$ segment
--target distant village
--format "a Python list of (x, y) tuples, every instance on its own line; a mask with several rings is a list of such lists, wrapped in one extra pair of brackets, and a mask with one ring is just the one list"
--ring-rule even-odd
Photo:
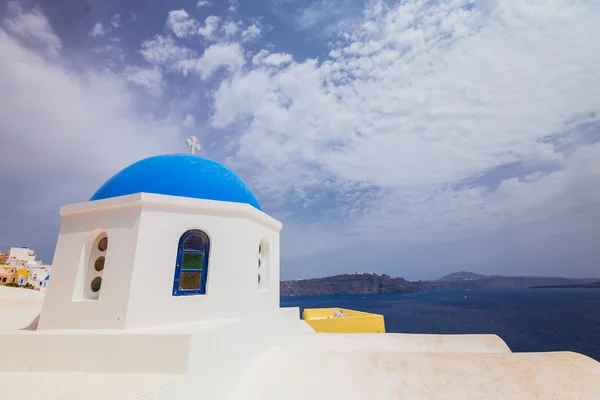
[(7, 254), (0, 251), (0, 286), (9, 286), (26, 288), (44, 292), (50, 277), (51, 269), (51, 265), (46, 265), (41, 261), (36, 259), (35, 251), (26, 247), (11, 247)]

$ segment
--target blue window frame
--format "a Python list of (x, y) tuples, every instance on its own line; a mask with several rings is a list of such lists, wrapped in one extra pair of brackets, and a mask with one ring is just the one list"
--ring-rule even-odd
[(179, 241), (177, 255), (175, 272), (173, 290), (173, 296), (198, 295), (206, 294), (206, 286), (210, 245), (210, 241), (208, 235), (204, 232), (200, 230), (189, 230), (182, 235)]

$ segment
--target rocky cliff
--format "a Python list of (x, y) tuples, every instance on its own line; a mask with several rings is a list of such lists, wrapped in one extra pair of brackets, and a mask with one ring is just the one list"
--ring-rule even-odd
[(369, 294), (416, 292), (419, 286), (402, 278), (392, 278), (385, 274), (380, 276), (376, 274), (365, 273), (363, 274), (346, 274), (322, 278), (288, 281), (281, 281), (281, 296), (323, 295), (346, 294)]
[(599, 279), (573, 279), (557, 277), (521, 277), (487, 276), (466, 272), (460, 272), (445, 276), (439, 280), (429, 281), (408, 281), (403, 278), (394, 278), (384, 274), (380, 275), (372, 273), (345, 274), (328, 277), (300, 280), (280, 281), (281, 296), (339, 295), (352, 294), (376, 294), (409, 293), (425, 290), (441, 290), (501, 287), (568, 285), (577, 285), (595, 283)]

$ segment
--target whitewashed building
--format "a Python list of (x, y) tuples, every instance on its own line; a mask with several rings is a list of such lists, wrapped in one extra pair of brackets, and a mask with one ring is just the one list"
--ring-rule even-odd
[(31, 265), (28, 267), (29, 275), (29, 279), (26, 281), (35, 288), (41, 290), (45, 289), (50, 276), (50, 270), (49, 266), (39, 265)]
[(26, 247), (11, 247), (8, 254), (8, 258), (27, 262), (27, 263), (31, 262), (35, 262), (36, 256), (35, 251)]

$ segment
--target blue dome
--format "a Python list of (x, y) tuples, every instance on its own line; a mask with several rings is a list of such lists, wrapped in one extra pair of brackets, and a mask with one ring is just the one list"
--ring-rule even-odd
[(138, 193), (142, 192), (193, 198), (242, 203), (247, 203), (261, 211), (260, 205), (245, 182), (232, 171), (218, 162), (194, 155), (188, 154), (173, 154), (152, 157), (138, 161), (119, 172), (102, 185), (90, 199), (91, 201)]

